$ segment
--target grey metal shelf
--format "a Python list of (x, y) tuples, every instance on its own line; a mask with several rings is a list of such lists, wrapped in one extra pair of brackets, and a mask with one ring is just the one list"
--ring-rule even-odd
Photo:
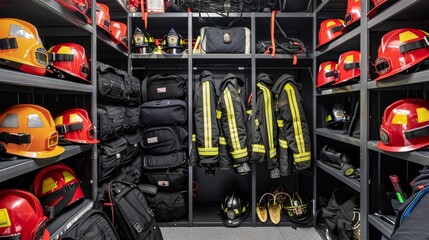
[[(339, 52), (344, 52), (347, 50), (358, 50), (360, 49), (359, 44), (359, 37), (361, 32), (361, 28), (360, 26), (349, 32), (344, 34), (336, 39), (332, 42), (328, 44), (328, 46), (323, 47), (322, 50), (317, 50), (315, 56), (318, 57), (322, 56), (324, 54), (332, 51), (335, 50)], [(357, 48), (355, 46), (356, 44)]]
[(227, 16), (231, 18), (241, 18), (239, 17), (245, 18), (249, 18), (251, 17), (251, 13), (223, 13), (222, 15), (217, 13), (208, 13), (202, 12), (201, 14), (193, 12), (192, 15), (192, 17), (196, 18), (203, 17), (201, 18), (211, 17), (209, 18), (223, 17)]
[(85, 93), (93, 93), (93, 87), (88, 84), (84, 84), (63, 80), (41, 76), (32, 75), (18, 71), (5, 69), (0, 69), (0, 84), (7, 84), (23, 86), (27, 87), (42, 88), (59, 90), (66, 91), (71, 91)]
[(397, 158), (412, 162), (423, 165), (425, 165), (429, 164), (429, 151), (421, 151), (401, 152), (403, 153), (395, 152), (389, 152), (378, 148), (377, 145), (378, 141), (370, 141), (367, 143), (368, 149), (387, 155)]
[[(148, 14), (148, 18), (186, 18), (188, 17), (188, 13), (182, 12), (178, 12), (180, 13), (160, 13)], [(142, 17), (142, 13), (140, 12), (137, 12), (133, 13), (129, 13), (128, 16), (133, 18), (137, 18), (137, 17), (141, 18)]]
[(233, 59), (251, 59), (251, 54), (193, 54), (193, 59), (226, 59), (224, 60)]
[(176, 55), (155, 54), (149, 54), (151, 55), (135, 53), (131, 53), (130, 56), (131, 59), (188, 59), (189, 55), (188, 54)]
[(337, 0), (323, 0), (317, 7), (315, 11), (315, 13), (319, 13), (322, 11), (330, 11), (341, 10), (345, 10), (347, 5), (347, 1)]
[(118, 11), (127, 13), (129, 12), (126, 6), (126, 0), (99, 0), (96, 2), (100, 2), (109, 6), (109, 8), (110, 12), (114, 12)]
[(360, 182), (355, 179), (346, 177), (338, 170), (326, 164), (321, 161), (317, 160), (316, 163), (317, 167), (318, 167), (337, 179), (346, 184), (350, 187), (354, 189), (355, 191), (360, 192)]
[(113, 43), (110, 38), (110, 36), (106, 36), (104, 33), (100, 33), (100, 30), (97, 30), (97, 39), (98, 37), (97, 46), (98, 46), (101, 48), (99, 49), (107, 52), (113, 50), (116, 52), (117, 52), (126, 57), (128, 57), (128, 53), (123, 48), (118, 46), (118, 45)]
[(390, 223), (385, 222), (379, 218), (372, 214), (371, 213), (368, 217), (368, 222), (376, 228), (387, 237), (390, 238), (393, 232), (393, 225), (389, 224)]
[[(274, 58), (269, 54), (255, 54), (255, 58), (258, 59), (268, 59), (266, 60), (275, 59), (280, 59), (293, 60), (293, 56), (289, 54), (276, 54), (274, 57)], [(311, 60), (315, 57), (314, 56), (313, 54), (296, 54), (296, 57), (298, 58), (298, 62), (300, 60)]]
[(19, 176), (28, 172), (42, 168), (49, 165), (66, 159), (81, 153), (88, 151), (92, 149), (92, 145), (72, 145), (68, 146), (62, 146), (65, 148), (65, 152), (59, 156), (51, 158), (45, 159), (28, 159), (6, 160), (0, 161), (0, 182), (2, 182), (15, 177)]
[(336, 94), (347, 93), (351, 92), (360, 91), (361, 90), (361, 86), (360, 83), (357, 83), (352, 85), (340, 87), (334, 87), (327, 89), (317, 90), (317, 92), (316, 96), (322, 96)]
[(324, 128), (316, 128), (315, 131), (316, 135), (321, 136), (346, 143), (357, 146), (360, 146), (360, 139), (351, 137), (345, 134), (343, 130), (335, 130)]
[[(281, 12), (283, 13), (278, 13), (276, 14), (276, 18), (313, 18), (314, 14), (311, 12)], [(271, 13), (255, 12), (254, 15), (257, 18), (269, 18), (271, 17)]]
[(84, 199), (84, 200), (69, 207), (62, 213), (49, 222), (46, 227), (50, 233), (50, 240), (57, 240), (77, 221), (87, 212), (93, 207), (93, 202), (88, 199)]
[(426, 71), (422, 71), (414, 73), (402, 75), (396, 77), (384, 79), (379, 81), (371, 81), (367, 83), (367, 88), (373, 90), (375, 90), (383, 88), (394, 87), (413, 84), (421, 83), (425, 83), (429, 81), (429, 70), (424, 70)]
[(393, 5), (384, 11), (376, 15), (375, 17), (368, 21), (368, 29), (371, 29), (388, 20), (409, 8), (415, 4), (419, 2), (424, 2), (420, 0), (401, 0), (403, 1), (398, 1)]

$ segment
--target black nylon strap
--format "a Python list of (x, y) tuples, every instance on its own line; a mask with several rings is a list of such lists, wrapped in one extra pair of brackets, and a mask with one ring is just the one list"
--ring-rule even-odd
[(21, 234), (19, 233), (15, 235), (5, 236), (0, 236), (0, 240), (22, 240), (21, 238)]
[(429, 47), (429, 39), (426, 35), (423, 39), (407, 43), (400, 45), (399, 49), (401, 54), (414, 50), (423, 48), (428, 47)]
[(348, 63), (344, 64), (344, 69), (347, 70), (360, 68), (360, 63), (358, 62), (354, 62), (352, 63)]
[(0, 39), (0, 49), (3, 50), (12, 49), (16, 49), (18, 48), (18, 44), (17, 43), (16, 38), (4, 38)]
[(72, 54), (63, 54), (49, 53), (48, 58), (49, 61), (73, 61), (74, 59), (74, 55)]
[(409, 139), (414, 139), (418, 138), (425, 137), (429, 136), (429, 126), (425, 126), (414, 130), (405, 131), (404, 133), (406, 138)]
[(72, 199), (78, 187), (78, 185), (75, 181), (74, 183), (67, 185), (60, 189), (50, 194), (43, 197), (39, 198), (40, 203), (41, 202), (42, 206), (44, 206), (53, 201), (61, 197), (63, 198), (55, 205), (49, 207), (45, 207), (44, 211), (47, 217), (48, 215), (50, 220), (51, 219), (55, 217), (59, 212), (67, 206), (67, 205)]
[(63, 125), (65, 124), (56, 127), (56, 131), (57, 130), (59, 134), (64, 134), (69, 132), (83, 129), (83, 123), (79, 122), (81, 123), (76, 123), (68, 125)]
[(331, 77), (335, 76), (335, 71), (328, 71), (330, 72), (325, 72), (325, 77), (328, 77), (326, 78)]
[(31, 143), (31, 138), (30, 134), (19, 133), (17, 134), (13, 134), (5, 132), (1, 132), (0, 135), (0, 140), (1, 142), (5, 142), (6, 144), (10, 143), (19, 144), (24, 144)]
[(341, 25), (342, 26), (336, 26), (332, 28), (332, 32), (335, 33), (340, 31), (345, 27)]

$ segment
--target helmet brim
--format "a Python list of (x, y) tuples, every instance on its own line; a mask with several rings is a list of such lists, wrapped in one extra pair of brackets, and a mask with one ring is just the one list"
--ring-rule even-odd
[(45, 228), (43, 236), (41, 240), (50, 240), (50, 234), (48, 230), (46, 229)]
[(419, 149), (424, 147), (429, 146), (429, 141), (424, 143), (409, 145), (411, 146), (388, 146), (379, 141), (377, 145), (378, 148), (385, 151), (392, 152), (408, 152)]
[(316, 85), (316, 88), (319, 88), (332, 86), (335, 81), (336, 80), (332, 80), (321, 84)]
[(241, 225), (244, 220), (248, 217), (249, 213), (247, 210), (246, 213), (242, 216), (239, 218), (233, 220), (226, 218), (224, 214), (220, 214), (223, 224), (228, 227), (237, 227)]
[(384, 75), (381, 75), (375, 79), (373, 80), (376, 81), (382, 80), (389, 77), (390, 77), (394, 75), (402, 72), (418, 64), (429, 57), (429, 53), (428, 56), (424, 56), (415, 60), (406, 66), (406, 68), (397, 69), (388, 73)]
[(65, 150), (64, 148), (60, 146), (56, 146), (54, 149), (47, 151), (41, 151), (35, 152), (29, 151), (25, 151), (10, 149), (7, 148), (7, 144), (6, 147), (6, 151), (7, 153), (19, 156), (30, 158), (49, 158), (58, 156), (62, 154)]
[[(24, 61), (20, 59), (12, 57), (5, 56), (1, 56), (0, 59), (4, 59), (4, 60), (12, 62), (14, 64), (6, 64), (9, 66), (13, 66), (20, 65), (19, 69), (26, 73), (40, 75), (45, 75), (46, 71), (46, 67), (33, 64), (32, 62)], [(13, 67), (13, 68), (17, 68), (15, 67)]]
[[(61, 67), (53, 66), (49, 66), (52, 67), (58, 70), (71, 76), (79, 79), (84, 81), (88, 83), (90, 83), (92, 82), (87, 79), (72, 72), (67, 69)], [(64, 79), (67, 80), (67, 78)]]
[(72, 139), (64, 138), (65, 140), (76, 143), (85, 144), (95, 144), (100, 142), (99, 140), (95, 139), (89, 140), (91, 139), (86, 140), (78, 139)]
[(343, 79), (340, 81), (336, 82), (331, 85), (336, 86), (347, 83), (347, 82), (352, 80), (354, 79), (358, 80), (359, 76), (360, 78), (360, 73), (359, 75), (351, 77), (344, 79)]
[(333, 38), (326, 42), (322, 44), (320, 44), (316, 46), (316, 50), (319, 50), (332, 42), (344, 34), (346, 32), (342, 32), (341, 30), (341, 34), (340, 34), (334, 38)]

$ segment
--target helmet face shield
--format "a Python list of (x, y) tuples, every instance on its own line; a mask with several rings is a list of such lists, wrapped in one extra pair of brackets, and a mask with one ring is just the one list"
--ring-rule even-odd
[(376, 61), (375, 66), (376, 72), (380, 75), (381, 75), (385, 74), (389, 72), (391, 68), (390, 67), (389, 60), (384, 58), (377, 58)]

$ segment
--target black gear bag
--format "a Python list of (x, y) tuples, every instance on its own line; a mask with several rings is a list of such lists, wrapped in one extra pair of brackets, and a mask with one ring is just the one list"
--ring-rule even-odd
[(142, 99), (144, 103), (150, 101), (166, 99), (180, 99), (185, 100), (187, 95), (187, 87), (186, 80), (182, 77), (177, 75), (171, 74), (159, 74), (148, 77), (146, 77), (143, 81), (141, 85)]
[(174, 153), (159, 155), (144, 155), (142, 168), (146, 170), (154, 170), (169, 169), (178, 167), (182, 165), (187, 161), (185, 152), (172, 152)]
[(94, 240), (118, 240), (120, 239), (111, 222), (108, 218), (105, 213), (92, 209), (87, 212), (76, 222), (62, 235), (61, 239), (66, 240), (85, 240), (89, 239)]
[(116, 174), (116, 172), (120, 170), (126, 160), (127, 156), (127, 140), (121, 137), (108, 142), (103, 142), (100, 144), (98, 144), (98, 177), (99, 183), (107, 179)]
[(104, 102), (111, 102), (116, 103), (125, 101), (125, 88), (123, 76), (121, 75), (121, 71), (109, 65), (103, 63), (97, 62), (97, 86), (98, 92), (97, 96), (99, 101)]
[(124, 115), (123, 124), (123, 131), (126, 132), (134, 132), (139, 128), (140, 112), (140, 107), (138, 106), (134, 107), (124, 107), (123, 110), (123, 117)]
[(140, 107), (140, 125), (145, 126), (154, 126), (171, 125), (182, 124), (186, 123), (187, 119), (187, 106), (185, 102), (181, 100), (160, 100), (156, 101), (152, 101), (144, 103)]
[(185, 199), (184, 192), (159, 192), (153, 196), (147, 196), (148, 201), (149, 205), (154, 211), (155, 219), (160, 222), (172, 221), (181, 219), (185, 216), (186, 212), (186, 203)]
[(144, 129), (142, 133), (143, 139), (140, 143), (143, 148), (147, 153), (156, 155), (159, 154), (165, 154), (175, 152), (179, 152), (188, 145), (188, 132), (186, 128), (179, 126), (161, 126), (159, 127), (152, 127)]
[(149, 183), (157, 186), (160, 191), (170, 192), (181, 191), (187, 190), (187, 170), (184, 168), (175, 168), (177, 169), (172, 169), (161, 171), (145, 172), (144, 175), (147, 179)]
[(99, 104), (97, 109), (98, 137), (99, 140), (103, 141), (117, 137), (123, 130), (124, 110), (125, 109), (119, 106), (105, 105)]
[(121, 181), (113, 181), (108, 184), (107, 191), (108, 196), (107, 199), (108, 202), (103, 205), (107, 206), (106, 211), (109, 212), (107, 209), (110, 209), (111, 213), (112, 222), (118, 226), (118, 232), (123, 239), (132, 240), (163, 240), (162, 234), (156, 221), (153, 212), (148, 205), (146, 199), (144, 192), (136, 185), (134, 184)]

